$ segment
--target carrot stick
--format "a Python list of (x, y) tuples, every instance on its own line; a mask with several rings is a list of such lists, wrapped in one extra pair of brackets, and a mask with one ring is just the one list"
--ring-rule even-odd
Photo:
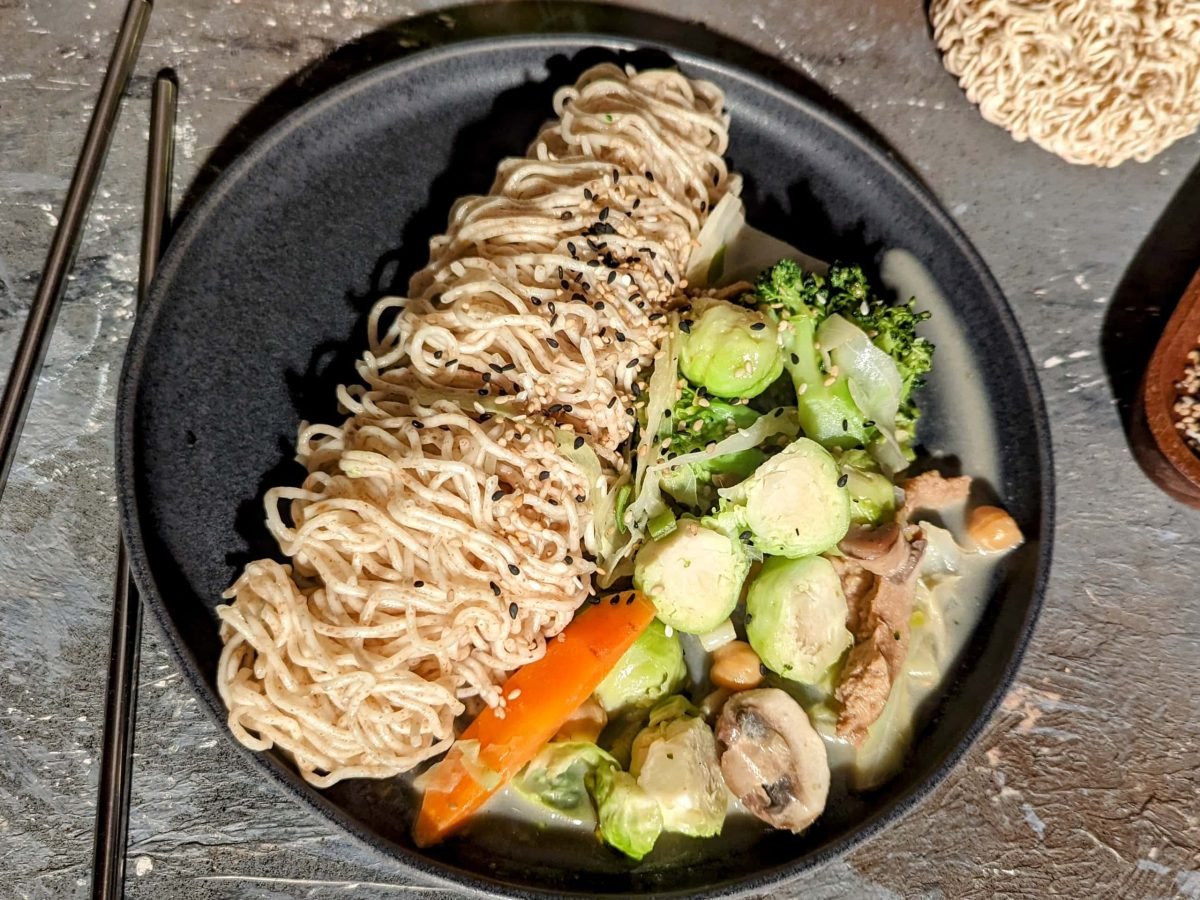
[[(656, 615), (653, 605), (639, 593), (631, 591), (609, 597), (578, 615), (557, 639), (549, 640), (544, 657), (519, 669), (505, 682), (502, 692), (507, 702), (502, 713), (489, 706), (473, 721), (431, 775), (414, 831), (415, 842), (422, 847), (437, 843), (458, 828), (527, 763), (589, 696)], [(464, 759), (462, 742), (478, 741), (478, 759)], [(475, 775), (483, 773), (488, 784), (481, 784)]]

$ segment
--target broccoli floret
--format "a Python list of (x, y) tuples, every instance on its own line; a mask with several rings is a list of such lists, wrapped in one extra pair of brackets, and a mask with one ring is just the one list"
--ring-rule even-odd
[(785, 366), (796, 387), (801, 424), (807, 436), (829, 447), (849, 448), (869, 444), (879, 436), (876, 424), (865, 417), (852, 399), (845, 375), (831, 375), (816, 344), (816, 330), (822, 321), (837, 314), (867, 334), (875, 345), (894, 360), (901, 377), (900, 411), (894, 426), (898, 440), (906, 449), (915, 435), (918, 412), (911, 396), (931, 367), (933, 344), (917, 334), (917, 326), (930, 315), (913, 309), (914, 300), (894, 306), (873, 293), (861, 267), (834, 263), (826, 276), (806, 272), (796, 263), (785, 259), (760, 274), (755, 289), (759, 304), (781, 321)]
[(661, 430), (663, 437), (671, 437), (670, 449), (678, 455), (702, 449), (710, 443), (722, 440), (740, 429), (748, 427), (758, 419), (759, 414), (747, 406), (734, 402), (728, 402), (708, 395), (703, 388), (697, 390), (689, 384), (685, 384)]

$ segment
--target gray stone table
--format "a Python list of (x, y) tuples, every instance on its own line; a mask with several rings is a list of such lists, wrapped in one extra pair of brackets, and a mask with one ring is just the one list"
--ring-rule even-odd
[[(1045, 608), (1023, 668), (1001, 711), (961, 765), (917, 812), (856, 851), (779, 892), (785, 897), (1200, 897), (1200, 590), (1200, 514), (1171, 503), (1144, 477), (1128, 450), (1115, 400), (1139, 351), (1139, 329), (1162, 302), (1160, 276), (1200, 265), (1200, 138), (1186, 138), (1152, 162), (1107, 171), (1072, 167), (984, 122), (939, 65), (918, 0), (746, 0), (645, 0), (638, 5), (702, 21), (801, 70), (862, 116), (924, 177), (980, 249), (1015, 308), (1039, 369), (1052, 420), (1059, 490), (1057, 552)], [(235, 121), (285, 78), (360, 35), (438, 4), (379, 0), (160, 0), (85, 238), (0, 517), (0, 898), (82, 898), (87, 892), (116, 520), (112, 442), (116, 376), (131, 323), (150, 79), (159, 66), (174, 65), (182, 76), (177, 188), (188, 186)], [(137, 898), (316, 898), (438, 895), (294, 806), (251, 775), (226, 767), (226, 740), (205, 716), (150, 626), (142, 657), (127, 895)], [(7, 370), (121, 13), (122, 0), (0, 0), (0, 365)]]

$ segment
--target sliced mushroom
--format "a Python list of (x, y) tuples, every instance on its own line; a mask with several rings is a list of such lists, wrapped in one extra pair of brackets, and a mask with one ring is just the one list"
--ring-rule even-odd
[(803, 710), (790, 695), (779, 689), (770, 688), (745, 691), (733, 695), (724, 705), (716, 729), (721, 768), (726, 784), (748, 810), (760, 819), (776, 828), (799, 832), (808, 827), (824, 810), (830, 785), (830, 773), (825, 746)]

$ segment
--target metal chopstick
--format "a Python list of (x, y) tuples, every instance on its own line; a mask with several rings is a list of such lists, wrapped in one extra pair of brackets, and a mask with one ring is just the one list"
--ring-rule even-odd
[(54, 326), (68, 274), (79, 246), (82, 229), (103, 167), (124, 92), (137, 59), (152, 8), (152, 0), (130, 0), (117, 39), (90, 123), (37, 289), (0, 403), (0, 497), (7, 481), (28, 407)]
[[(129, 571), (122, 540), (118, 545), (111, 642), (93, 855), (92, 896), (96, 900), (117, 900), (123, 893), (128, 824), (142, 611), (141, 601)], [(139, 306), (146, 297), (166, 236), (169, 217), (178, 84), (173, 73), (166, 69), (158, 75), (153, 89), (145, 189), (138, 292)]]

